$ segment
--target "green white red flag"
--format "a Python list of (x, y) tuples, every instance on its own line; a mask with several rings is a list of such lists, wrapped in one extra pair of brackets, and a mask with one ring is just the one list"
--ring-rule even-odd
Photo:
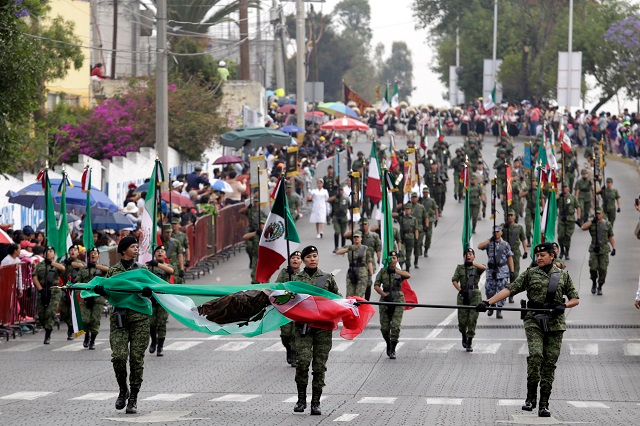
[(150, 180), (145, 201), (145, 207), (141, 219), (141, 225), (142, 237), (139, 243), (139, 261), (143, 263), (151, 261), (153, 257), (153, 251), (158, 246), (157, 219), (157, 191), (158, 185), (162, 184), (164, 180), (164, 172), (161, 160), (156, 159)]
[(365, 194), (370, 199), (373, 204), (376, 204), (382, 200), (382, 188), (380, 174), (380, 167), (377, 152), (376, 144), (373, 142), (371, 150)]

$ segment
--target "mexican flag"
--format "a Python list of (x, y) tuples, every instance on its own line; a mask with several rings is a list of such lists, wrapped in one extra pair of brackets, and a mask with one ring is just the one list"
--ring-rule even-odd
[(58, 237), (56, 249), (57, 258), (60, 259), (66, 256), (69, 248), (72, 244), (71, 236), (69, 230), (66, 208), (66, 190), (67, 186), (73, 187), (73, 184), (68, 179), (68, 175), (63, 170), (62, 175), (62, 179), (57, 193), (61, 194), (60, 213), (60, 219), (57, 231), (58, 231)]
[(436, 132), (436, 138), (439, 142), (443, 141), (444, 137), (443, 132), (442, 134), (441, 119), (439, 116)]
[(420, 127), (421, 131), (420, 136), (420, 146), (425, 152), (428, 148), (428, 126), (426, 122), (423, 122)]
[(300, 240), (293, 220), (291, 216), (285, 191), (285, 180), (281, 177), (278, 183), (271, 212), (268, 217), (260, 239), (258, 251), (258, 258), (256, 270), (256, 278), (258, 282), (266, 283), (274, 272), (279, 268), (282, 263), (288, 260), (288, 255), (291, 251), (295, 251), (300, 244)]
[(558, 136), (558, 140), (561, 142), (561, 146), (562, 150), (566, 153), (571, 153), (572, 151), (571, 141), (569, 137), (566, 133), (564, 128), (560, 128)]
[(80, 292), (74, 291), (70, 291), (71, 303), (71, 310), (72, 324), (75, 338), (85, 334), (84, 327), (79, 300)]
[(558, 166), (553, 147), (549, 139), (543, 132), (543, 140), (538, 157), (541, 161), (542, 167), (546, 168), (550, 168), (557, 169)]
[(164, 173), (162, 164), (160, 160), (156, 159), (150, 180), (145, 201), (145, 207), (142, 216), (141, 224), (142, 238), (139, 244), (139, 261), (143, 263), (151, 261), (153, 257), (153, 251), (157, 245), (157, 188), (164, 180)]
[(371, 150), (365, 194), (370, 199), (373, 204), (376, 204), (381, 201), (382, 197), (381, 183), (380, 172), (380, 168), (377, 153), (376, 144), (373, 142)]
[(464, 208), (463, 216), (462, 239), (462, 243), (463, 253), (465, 253), (468, 247), (473, 247), (472, 226), (471, 212), (469, 190), (470, 181), (469, 176), (469, 170), (466, 164), (462, 173), (462, 182), (464, 186), (465, 193)]
[(545, 242), (551, 242), (555, 241), (557, 214), (558, 209), (556, 196), (557, 192), (557, 182), (555, 169), (549, 175), (549, 194), (547, 202), (545, 206), (545, 228), (544, 235)]
[(94, 246), (92, 226), (91, 215), (90, 206), (91, 208), (91, 197), (90, 193), (91, 183), (91, 168), (87, 166), (84, 171), (82, 177), (81, 181), (82, 187), (82, 191), (86, 193), (86, 212), (84, 220), (83, 239), (83, 244), (88, 253)]
[(395, 82), (394, 93), (391, 99), (391, 108), (397, 108), (399, 105), (399, 94), (398, 83), (397, 81)]
[(388, 92), (388, 85), (386, 85), (384, 97), (383, 97), (379, 111), (381, 114), (385, 114), (388, 109), (389, 109)]
[(57, 248), (58, 235), (57, 222), (55, 214), (53, 198), (51, 194), (51, 187), (48, 175), (48, 169), (44, 168), (38, 175), (36, 179), (41, 182), (44, 191), (45, 201), (44, 207), (45, 213), (45, 235), (47, 242), (47, 244)]
[(495, 106), (496, 86), (495, 81), (494, 84), (493, 89), (490, 95), (487, 99), (483, 99), (483, 110), (484, 108), (486, 114), (491, 114), (494, 107)]
[(542, 168), (540, 161), (537, 168), (539, 175), (537, 190), (535, 211), (534, 220), (532, 242), (530, 255), (532, 259), (535, 259), (534, 253), (534, 249), (536, 245), (540, 244), (541, 240), (541, 217), (540, 202), (541, 188), (544, 183)]

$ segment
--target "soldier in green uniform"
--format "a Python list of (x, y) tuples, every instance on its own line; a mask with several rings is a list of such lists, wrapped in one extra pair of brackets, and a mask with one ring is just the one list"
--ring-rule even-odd
[[(82, 299), (82, 315), (84, 326), (85, 336), (83, 346), (91, 350), (95, 350), (95, 340), (99, 332), (101, 316), (105, 305), (107, 301), (103, 296), (97, 297), (90, 297)], [(108, 271), (108, 267), (97, 263), (99, 259), (99, 252), (97, 248), (93, 247), (88, 253), (88, 260), (87, 265), (79, 270), (76, 280), (79, 283), (88, 283), (96, 276), (104, 276)]]
[(346, 279), (347, 296), (358, 296), (364, 298), (367, 287), (371, 285), (370, 281), (373, 274), (373, 259), (370, 254), (369, 248), (362, 244), (362, 234), (359, 230), (353, 233), (353, 244), (349, 246), (345, 246), (336, 251), (336, 254), (341, 255), (346, 253), (349, 261), (349, 266)]
[[(289, 264), (281, 270), (275, 282), (280, 283), (288, 282), (293, 280), (294, 275), (298, 273), (302, 264), (301, 251), (294, 251), (289, 257)], [(281, 341), (286, 351), (286, 360), (292, 367), (296, 367), (296, 358), (293, 349), (294, 346), (293, 341), (293, 331), (294, 323), (290, 322), (281, 327), (280, 338), (281, 336)]]
[[(513, 295), (526, 291), (528, 299), (527, 307), (534, 309), (543, 308), (553, 309), (553, 314), (542, 314), (527, 312), (524, 322), (529, 354), (527, 358), (527, 396), (522, 409), (531, 412), (536, 406), (538, 384), (540, 388), (540, 395), (538, 416), (550, 418), (549, 403), (557, 360), (560, 354), (563, 334), (566, 329), (564, 312), (566, 308), (571, 308), (579, 305), (579, 296), (568, 273), (557, 268), (553, 263), (555, 252), (551, 243), (542, 243), (533, 248), (537, 266), (525, 271), (513, 282), (490, 299), (477, 305), (476, 310), (484, 313), (490, 305)], [(564, 302), (564, 295), (570, 300)]]
[[(255, 232), (258, 228), (259, 224), (259, 220), (262, 213), (260, 212), (259, 199), (257, 194), (252, 197), (252, 203), (250, 206), (240, 209), (238, 213), (242, 213), (246, 215), (248, 219), (248, 227), (247, 233)], [(245, 241), (245, 248), (246, 252), (250, 259), (250, 263), (249, 268), (251, 268), (251, 260), (254, 249), (252, 246), (252, 241)], [(254, 248), (257, 250), (257, 247)]]
[[(486, 268), (483, 264), (475, 263), (475, 251), (470, 247), (464, 252), (464, 263), (457, 265), (451, 282), (458, 292), (457, 301), (457, 305), (476, 305), (482, 301), (482, 297), (479, 288), (479, 284), (480, 277)], [(465, 309), (458, 309), (458, 328), (462, 335), (462, 346), (469, 352), (473, 352), (472, 343), (479, 314), (475, 310)]]
[(460, 175), (466, 163), (465, 160), (464, 150), (459, 148), (455, 151), (457, 156), (452, 159), (450, 167), (454, 170), (454, 199), (458, 200), (459, 203), (462, 202), (463, 195), (464, 183), (460, 181)]
[(340, 245), (344, 246), (346, 242), (345, 233), (347, 229), (348, 222), (347, 213), (349, 209), (349, 199), (345, 197), (343, 191), (337, 191), (334, 195), (329, 197), (328, 200), (331, 206), (331, 216), (333, 220), (334, 236), (334, 254), (338, 249), (340, 240), (341, 238), (342, 244)]
[(616, 219), (616, 213), (620, 211), (620, 196), (617, 189), (613, 188), (613, 179), (609, 176), (606, 180), (606, 186), (602, 188), (597, 190), (597, 193), (601, 194), (602, 200), (602, 208), (607, 219), (611, 224), (612, 228)]
[(352, 163), (351, 168), (354, 172), (358, 170), (356, 169), (363, 168), (365, 161), (364, 157), (364, 153), (362, 151), (358, 151), (357, 153), (357, 157)]
[(437, 203), (440, 214), (442, 214), (444, 204), (445, 200), (445, 194), (446, 182), (441, 175), (438, 163), (433, 162), (429, 166), (425, 174), (425, 184), (429, 187), (431, 195)]
[(414, 268), (418, 269), (419, 267), (418, 262), (419, 258), (422, 254), (422, 250), (425, 233), (429, 226), (429, 221), (428, 214), (424, 206), (419, 201), (417, 192), (413, 192), (411, 195), (411, 209), (412, 207), (411, 215), (417, 220), (418, 237), (415, 242), (414, 253)]
[[(181, 280), (175, 280), (176, 283), (180, 283), (178, 282), (184, 283), (184, 269), (189, 267), (191, 263), (191, 257), (189, 244), (189, 240), (186, 234), (182, 230), (180, 224), (180, 218), (176, 216), (171, 218), (172, 234), (172, 238), (176, 239), (181, 245), (184, 251), (183, 255), (184, 257), (183, 264), (184, 268), (180, 270), (178, 272), (178, 278)], [(180, 271), (182, 271), (182, 277), (180, 277)], [(174, 264), (174, 267), (179, 265)]]
[(506, 168), (509, 164), (506, 155), (506, 151), (502, 148), (498, 150), (498, 158), (494, 161), (493, 169), (495, 170), (497, 183), (497, 194), (501, 199), (505, 197), (506, 185), (505, 175), (506, 173)]
[(402, 240), (402, 244), (404, 251), (404, 258), (405, 268), (409, 273), (411, 262), (411, 255), (419, 236), (418, 226), (419, 226), (417, 221), (411, 214), (412, 207), (411, 203), (406, 203), (404, 206), (404, 212), (401, 214), (393, 214), (395, 215), (400, 226), (400, 233)]
[[(294, 408), (294, 412), (303, 412), (306, 408), (306, 392), (308, 381), (309, 366), (312, 365), (313, 370), (311, 408), (311, 415), (321, 415), (320, 402), (322, 390), (325, 385), (325, 375), (327, 362), (332, 345), (332, 331), (310, 327), (305, 324), (295, 323), (293, 330), (293, 343), (297, 362), (295, 379), (298, 392), (298, 399)], [(304, 264), (304, 269), (295, 275), (294, 280), (314, 285), (333, 293), (340, 295), (337, 284), (331, 274), (323, 272), (318, 266), (319, 262), (318, 249), (314, 246), (306, 246), (301, 253)]]
[[(434, 199), (430, 197), (429, 188), (425, 186), (422, 190), (422, 197), (420, 202), (427, 212), (428, 223), (427, 227), (423, 229), (424, 237), (424, 257), (428, 257), (428, 251), (431, 245), (432, 236), (433, 232), (433, 228), (437, 226), (439, 217), (439, 211), (438, 206)], [(398, 250), (399, 254), (402, 250)]]
[(591, 292), (594, 294), (602, 295), (602, 287), (605, 282), (609, 260), (609, 255), (616, 256), (615, 241), (613, 230), (611, 223), (604, 218), (604, 213), (602, 208), (598, 207), (594, 218), (581, 225), (581, 230), (588, 230), (592, 239), (589, 249), (589, 266), (592, 285)]
[(169, 263), (177, 270), (177, 274), (174, 275), (174, 280), (176, 284), (184, 284), (184, 248), (180, 242), (173, 237), (173, 229), (171, 224), (164, 224), (162, 227), (163, 233), (162, 231), (161, 239), (162, 243), (165, 248), (167, 258), (169, 259)]
[[(162, 358), (164, 342), (166, 337), (167, 325), (169, 314), (154, 298), (151, 299), (153, 312), (150, 321), (150, 332), (151, 342), (149, 348), (149, 353), (153, 354), (157, 350), (157, 356)], [(145, 264), (143, 268), (148, 270), (155, 275), (169, 283), (171, 277), (175, 272), (174, 265), (165, 263), (166, 253), (166, 248), (163, 246), (159, 246), (154, 249), (153, 259)]]
[[(391, 251), (388, 255), (389, 266), (385, 269), (378, 272), (374, 286), (375, 291), (382, 297), (379, 301), (401, 303), (405, 303), (405, 299), (402, 290), (402, 283), (404, 279), (409, 279), (411, 274), (399, 268), (397, 251)], [(404, 307), (389, 306), (381, 305), (379, 309), (381, 332), (386, 344), (386, 354), (391, 359), (396, 359), (396, 348), (399, 338)]]
[[(69, 247), (67, 255), (63, 263), (65, 266), (65, 271), (62, 278), (64, 283), (75, 283), (80, 269), (86, 265), (78, 259), (79, 253), (79, 249), (77, 245), (73, 245)], [(61, 292), (60, 309), (60, 320), (68, 325), (67, 335), (67, 340), (74, 340), (73, 319), (72, 317), (71, 302), (72, 301), (70, 292), (64, 290)]]
[(575, 185), (575, 196), (577, 197), (580, 209), (581, 215), (580, 219), (583, 223), (588, 221), (590, 213), (593, 196), (593, 181), (589, 177), (589, 173), (585, 168), (581, 172), (581, 178)]
[[(365, 217), (360, 219), (360, 230), (362, 234), (362, 244), (367, 246), (370, 252), (370, 256), (373, 261), (380, 263), (381, 257), (381, 251), (382, 249), (380, 237), (377, 233), (371, 232), (370, 228), (369, 219)], [(348, 231), (347, 233), (348, 237), (350, 237)]]
[(296, 223), (301, 216), (301, 203), (302, 205), (301, 197), (293, 189), (293, 183), (286, 183), (286, 195), (289, 209), (291, 216)]
[(468, 159), (470, 163), (471, 170), (474, 172), (477, 170), (477, 166), (479, 162), (480, 162), (482, 158), (482, 154), (480, 150), (477, 146), (476, 140), (469, 140), (468, 147), (464, 150), (467, 154)]
[(471, 174), (470, 180), (469, 193), (469, 200), (471, 213), (472, 227), (472, 233), (476, 233), (476, 227), (479, 216), (481, 204), (485, 203), (485, 195), (483, 190), (481, 186), (477, 184), (477, 177), (475, 174)]
[(565, 154), (564, 172), (567, 176), (562, 179), (569, 184), (569, 191), (572, 192), (574, 185), (577, 171), (579, 167), (576, 159), (574, 155), (572, 151)]
[(47, 246), (44, 255), (45, 261), (38, 263), (33, 273), (33, 281), (39, 295), (37, 304), (38, 308), (38, 319), (45, 331), (44, 344), (50, 344), (51, 335), (55, 321), (55, 316), (59, 306), (61, 298), (61, 291), (59, 282), (59, 278), (65, 273), (65, 266), (55, 261), (56, 259), (55, 249), (51, 246)]
[(258, 229), (244, 234), (243, 239), (246, 243), (250, 243), (251, 250), (250, 254), (251, 282), (253, 284), (258, 284), (256, 277), (256, 272), (258, 256), (260, 238), (264, 229), (264, 224), (266, 223), (266, 219), (263, 214), (261, 214)]
[(577, 198), (570, 193), (570, 185), (566, 180), (563, 184), (562, 191), (558, 198), (557, 207), (558, 205), (558, 219), (557, 238), (560, 250), (559, 258), (562, 260), (563, 256), (566, 260), (570, 260), (569, 254), (572, 236), (575, 228), (576, 214), (580, 217), (580, 209)]
[(400, 233), (399, 229), (394, 227), (393, 230), (393, 236), (394, 242), (396, 249), (397, 254), (398, 252), (398, 262), (402, 265), (404, 262), (404, 249), (402, 245), (402, 237)]
[[(510, 277), (510, 283), (520, 274), (520, 258), (525, 259), (528, 257), (525, 233), (523, 227), (515, 222), (517, 216), (514, 209), (509, 209), (508, 211), (507, 222), (503, 224), (503, 235), (505, 240), (510, 246), (513, 253), (513, 261), (514, 269)], [(509, 303), (514, 303), (513, 298), (509, 296)], [(520, 246), (522, 246), (522, 254), (520, 251)]]

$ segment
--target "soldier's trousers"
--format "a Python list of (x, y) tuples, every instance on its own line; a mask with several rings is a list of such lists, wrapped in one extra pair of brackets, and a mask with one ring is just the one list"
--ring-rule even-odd
[(404, 251), (404, 253), (406, 269), (408, 269), (411, 263), (412, 254), (414, 249), (415, 242), (414, 238), (409, 240), (403, 240), (402, 243)]
[(526, 326), (525, 330), (528, 346), (529, 354), (527, 358), (527, 384), (528, 388), (537, 388), (539, 383), (541, 396), (546, 394), (547, 398), (551, 393), (557, 361), (560, 354), (563, 336), (564, 331), (551, 331), (544, 333), (537, 325)]
[(167, 325), (169, 314), (158, 302), (152, 306), (153, 312), (150, 318), (150, 329), (155, 330), (157, 338), (165, 338), (166, 336)]
[[(494, 279), (491, 277), (492, 271), (488, 270), (487, 273), (485, 288), (487, 299), (489, 299), (506, 287), (508, 285), (509, 279), (508, 277), (504, 278), (498, 278)], [(496, 303), (496, 307), (502, 307), (504, 304), (504, 300)]]
[(85, 333), (89, 333), (97, 335), (99, 332), (101, 317), (104, 307), (107, 301), (103, 296), (98, 297), (83, 299), (81, 308), (84, 325), (84, 329)]
[(256, 254), (251, 256), (250, 260), (251, 272), (251, 283), (254, 284), (258, 284), (258, 282), (256, 278), (257, 260), (258, 259), (257, 252)]
[(533, 222), (534, 222), (535, 211), (527, 210), (525, 216), (525, 231), (526, 237), (528, 241), (531, 241), (532, 233)]
[(472, 230), (474, 233), (476, 229), (476, 225), (479, 217), (480, 208), (479, 204), (477, 205), (470, 205), (471, 215), (472, 226)]
[(418, 235), (418, 239), (416, 242), (414, 249), (415, 253), (414, 254), (414, 258), (417, 263), (419, 256), (423, 255), (422, 250), (423, 245), (422, 241), (424, 240), (425, 233), (424, 231), (420, 231)]
[(445, 204), (446, 198), (446, 192), (444, 191), (440, 191), (439, 193), (435, 194), (434, 198), (436, 202), (438, 205), (440, 213), (442, 213)]
[(347, 230), (348, 221), (346, 217), (344, 218), (337, 218), (335, 216), (333, 222), (334, 234), (339, 236), (344, 239), (344, 234)]
[(570, 249), (572, 236), (574, 232), (575, 228), (575, 221), (571, 220), (564, 221), (560, 220), (558, 222), (557, 234), (558, 244), (561, 248)]
[(293, 330), (294, 324), (295, 323), (291, 322), (281, 326), (280, 331), (280, 335), (282, 343), (286, 345), (288, 344), (293, 346)]
[[(464, 186), (462, 182), (461, 183), (459, 178), (455, 178), (454, 181), (454, 192), (457, 196), (459, 200), (461, 200), (463, 195), (463, 190)], [(455, 175), (459, 175), (459, 173), (455, 172)]]
[[(609, 262), (609, 251), (605, 252), (596, 253), (590, 252), (589, 257), (589, 267), (590, 271), (595, 271), (597, 274), (597, 278), (599, 286), (604, 285), (607, 273), (607, 270)], [(593, 274), (595, 272), (590, 272)]]
[(70, 302), (71, 302), (70, 297), (63, 289), (60, 293), (60, 301), (59, 305), (60, 313), (60, 318), (61, 322), (66, 323), (69, 327), (73, 326), (72, 318), (72, 314)]
[(61, 296), (61, 291), (59, 287), (54, 287), (50, 288), (51, 294), (49, 302), (47, 306), (44, 305), (42, 298), (38, 297), (38, 318), (40, 323), (45, 330), (52, 330), (55, 323), (55, 316), (58, 310), (59, 305)]
[[(379, 310), (381, 330), (382, 335), (386, 340), (388, 337), (391, 342), (398, 342), (401, 328), (401, 325), (404, 309), (403, 307), (393, 306), (394, 307), (380, 305)], [(395, 302), (400, 303), (405, 303), (404, 295), (400, 294), (396, 299)], [(382, 297), (379, 301), (384, 301)]]
[(604, 210), (604, 212), (609, 223), (610, 221), (612, 228), (616, 219), (616, 209), (615, 207), (612, 209), (608, 209)]
[(592, 204), (591, 199), (587, 200), (580, 200), (579, 198), (578, 203), (580, 207), (581, 215), (581, 219), (583, 223), (588, 221)]
[[(458, 327), (460, 332), (470, 338), (474, 338), (475, 334), (476, 326), (479, 314), (475, 309), (458, 309)], [(482, 300), (480, 289), (473, 289), (471, 296), (470, 305), (478, 305)], [(463, 305), (462, 295), (458, 294), (457, 299), (457, 305)]]
[(150, 335), (150, 316), (130, 310), (127, 310), (127, 318), (123, 328), (118, 328), (115, 315), (111, 315), (110, 324), (110, 335), (109, 339), (112, 352), (112, 362), (116, 378), (123, 377), (126, 379), (127, 373), (127, 361), (129, 357), (130, 373), (129, 381), (131, 388), (140, 388), (143, 380), (144, 359), (144, 355), (149, 343)]
[[(364, 266), (359, 268), (358, 278), (356, 282), (352, 282), (348, 275), (346, 280), (347, 296), (358, 296), (364, 298), (365, 293), (370, 281), (368, 275), (367, 269)], [(364, 271), (365, 273), (361, 272)]]
[[(514, 268), (515, 277), (517, 278), (519, 274), (520, 268), (520, 260), (522, 255), (519, 251), (511, 250), (515, 253), (512, 257)], [(518, 243), (520, 243), (519, 240)]]
[(176, 274), (174, 276), (174, 283), (177, 284), (184, 284), (185, 282), (184, 277), (180, 277), (176, 270)]
[(429, 226), (427, 227), (427, 231), (424, 234), (424, 253), (426, 254), (430, 248), (431, 244), (432, 237), (434, 225), (432, 221), (430, 219)]
[(312, 368), (312, 389), (317, 390), (321, 390), (325, 385), (325, 378), (326, 366), (332, 345), (332, 331), (328, 330), (323, 330), (309, 327), (305, 336), (301, 335), (299, 324), (294, 324), (293, 329), (293, 345), (296, 356), (296, 371), (295, 380), (297, 384), (306, 387), (308, 384), (308, 376), (310, 364)]

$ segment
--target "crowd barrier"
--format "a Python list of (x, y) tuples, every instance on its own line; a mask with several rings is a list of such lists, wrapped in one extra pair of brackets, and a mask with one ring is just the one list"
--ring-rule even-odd
[[(22, 327), (27, 326), (30, 330), (35, 330), (35, 319), (37, 312), (37, 292), (33, 283), (32, 275), (34, 267), (31, 263), (23, 263), (18, 265), (12, 265), (0, 267), (0, 333), (4, 334), (8, 340), (10, 334), (15, 337), (15, 333), (22, 334)], [(19, 281), (22, 285), (22, 295), (20, 298), (19, 289)]]

